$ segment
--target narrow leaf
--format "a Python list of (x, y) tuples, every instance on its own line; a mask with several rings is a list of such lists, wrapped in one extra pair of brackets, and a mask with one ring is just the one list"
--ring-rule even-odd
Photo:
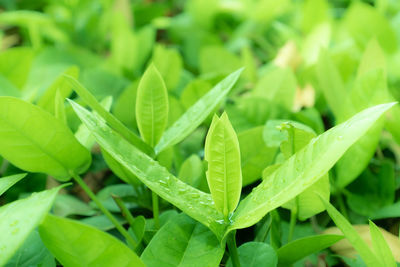
[(0, 178), (0, 196), (11, 187), (26, 176), (28, 174), (24, 173), (21, 173), (23, 174), (17, 174), (5, 177)]
[(63, 266), (68, 267), (107, 267), (111, 266), (134, 267), (145, 266), (138, 256), (124, 244), (119, 240), (109, 234), (92, 227), (79, 222), (51, 215), (47, 215), (44, 221), (39, 227), (39, 232), (43, 241), (46, 246)]
[(342, 232), (346, 237), (347, 239), (357, 251), (365, 262), (367, 266), (371, 267), (378, 266), (383, 266), (379, 260), (360, 236), (350, 223), (344, 217), (340, 212), (336, 210), (336, 208), (327, 201), (321, 197), (321, 200), (324, 204), (328, 213), (337, 226)]
[(169, 128), (165, 132), (156, 146), (155, 149), (156, 155), (167, 148), (176, 144), (181, 141), (186, 137), (204, 121), (215, 108), (229, 92), (238, 79), (243, 69), (239, 69), (227, 77), (219, 83), (201, 98), (191, 107)]
[(279, 248), (277, 252), (279, 260), (279, 266), (289, 266), (309, 255), (320, 251), (329, 247), (333, 244), (344, 238), (344, 236), (338, 235), (318, 235), (314, 236), (310, 236), (303, 238), (295, 240)]
[(102, 117), (105, 119), (110, 126), (121, 134), (124, 138), (144, 152), (151, 155), (153, 153), (152, 148), (145, 143), (125, 126), (102, 106), (90, 92), (81, 84), (77, 80), (70, 76), (64, 74), (64, 78), (70, 83), (73, 88), (77, 93), (85, 102), (88, 105)]
[(72, 101), (69, 101), (77, 114), (82, 121), (91, 130), (99, 145), (113, 157), (117, 161), (123, 165), (127, 170), (136, 176), (147, 186), (161, 197), (168, 201), (180, 209), (188, 215), (202, 223), (209, 228), (220, 238), (225, 228), (223, 217), (214, 207), (211, 196), (190, 186), (176, 178), (157, 162), (126, 141), (105, 124), (105, 121), (95, 116), (79, 105)]
[(384, 264), (384, 266), (391, 267), (395, 267), (397, 266), (394, 258), (390, 248), (383, 235), (377, 226), (371, 221), (369, 221), (371, 237), (372, 241), (373, 248), (376, 255)]
[(229, 227), (227, 233), (232, 230), (248, 227), (256, 223), (266, 214), (270, 211), (282, 205), (302, 192), (320, 179), (323, 175), (327, 173), (348, 148), (358, 140), (375, 122), (382, 114), (394, 105), (393, 103), (375, 106), (359, 113), (347, 121), (329, 130), (323, 134), (311, 140), (308, 145), (287, 160), (278, 168), (265, 180), (250, 193), (240, 204), (232, 219), (233, 223)]

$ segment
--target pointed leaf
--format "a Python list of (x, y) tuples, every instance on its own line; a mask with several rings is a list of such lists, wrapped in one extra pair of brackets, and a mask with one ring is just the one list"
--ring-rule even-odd
[(224, 79), (202, 97), (191, 107), (169, 128), (165, 132), (158, 143), (155, 148), (156, 154), (157, 154), (169, 147), (175, 145), (186, 137), (203, 122), (229, 92), (238, 79), (243, 69), (239, 69)]
[(279, 248), (277, 252), (279, 260), (279, 266), (289, 266), (295, 263), (305, 257), (311, 254), (318, 252), (331, 246), (331, 245), (344, 238), (344, 236), (340, 235), (318, 235), (314, 236), (310, 236), (303, 238), (295, 240)]
[(127, 142), (105, 124), (105, 121), (95, 116), (79, 105), (72, 101), (69, 101), (79, 117), (86, 126), (91, 130), (99, 145), (111, 155), (114, 159), (120, 163), (130, 172), (135, 175), (154, 192), (180, 209), (188, 215), (204, 224), (208, 227), (220, 238), (225, 227), (222, 216), (214, 207), (211, 196), (190, 186), (176, 178), (157, 162)]
[(329, 215), (351, 244), (357, 251), (366, 264), (366, 265), (370, 267), (377, 266), (383, 266), (380, 261), (353, 227), (345, 218), (340, 212), (336, 210), (336, 208), (327, 201), (321, 198), (324, 204)]
[(227, 114), (223, 113), (221, 117), (214, 116), (211, 126), (206, 138), (205, 149), (205, 159), (208, 163), (208, 169), (206, 173), (207, 179), (211, 194), (215, 204), (216, 209), (224, 215), (224, 218), (228, 218), (229, 214), (234, 211), (239, 201), (241, 192), (242, 180), (240, 154), (239, 143), (235, 132), (229, 121)]
[(21, 173), (23, 174), (17, 174), (5, 177), (0, 178), (0, 196), (11, 187), (26, 176), (28, 174), (24, 173)]
[(154, 147), (160, 139), (164, 131), (168, 121), (168, 93), (162, 76), (152, 63), (145, 72), (141, 79), (137, 89), (136, 106), (136, 118), (139, 131), (143, 140), (152, 147)]
[(0, 266), (3, 266), (16, 252), (20, 246), (22, 246), (25, 240), (33, 230), (34, 230), (50, 209), (55, 198), (60, 188), (60, 187), (49, 190), (43, 191), (39, 193), (33, 193), (30, 197), (12, 202), (0, 208), (0, 230), (1, 234), (0, 243)]
[(100, 104), (97, 100), (84, 86), (71, 76), (65, 75), (64, 74), (64, 78), (70, 83), (73, 88), (77, 93), (85, 102), (88, 105), (95, 111), (103, 118), (104, 118), (111, 127), (117, 131), (127, 140), (143, 151), (147, 154), (152, 154), (153, 152), (151, 147), (144, 142), (136, 135), (132, 132), (117, 119)]
[(49, 174), (62, 181), (70, 180), (70, 171), (77, 173), (82, 173), (87, 169), (91, 161), (91, 157), (90, 152), (77, 141), (67, 126), (47, 112), (36, 106), (19, 99), (11, 97), (0, 97), (0, 154), (16, 166), (24, 170), (32, 172), (41, 172)]
[(373, 248), (376, 255), (384, 264), (384, 266), (391, 267), (396, 267), (397, 265), (394, 258), (390, 248), (383, 235), (377, 226), (371, 221), (369, 221), (371, 237), (372, 241)]
[(237, 210), (232, 217), (233, 222), (229, 227), (227, 232), (236, 229), (248, 227), (256, 223), (268, 212), (280, 206), (302, 192), (320, 179), (323, 175), (327, 173), (348, 148), (362, 136), (375, 122), (382, 114), (394, 105), (393, 103), (375, 106), (359, 113), (347, 121), (331, 129), (314, 139), (305, 147), (287, 160), (271, 174), (269, 178), (265, 180), (250, 193), (240, 204)]
[(138, 256), (122, 242), (116, 238), (91, 226), (86, 225), (80, 222), (51, 215), (47, 215), (44, 221), (39, 227), (39, 232), (43, 241), (46, 246), (63, 266), (70, 267), (107, 267), (111, 266), (134, 267), (145, 266)]

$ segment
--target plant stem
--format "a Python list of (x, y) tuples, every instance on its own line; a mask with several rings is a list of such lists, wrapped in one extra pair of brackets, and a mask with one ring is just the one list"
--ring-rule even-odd
[(134, 225), (134, 218), (126, 206), (123, 201), (119, 196), (113, 195), (112, 196), (112, 197), (115, 202), (121, 211), (121, 212), (124, 218), (125, 217), (129, 224), (132, 229)]
[(292, 240), (295, 226), (296, 224), (298, 209), (297, 211), (297, 206), (296, 204), (296, 208), (292, 210), (291, 209), (290, 222), (288, 237), (288, 243)]
[(116, 228), (122, 235), (130, 245), (134, 246), (136, 243), (131, 236), (127, 231), (118, 221), (103, 205), (97, 197), (86, 184), (79, 175), (75, 174), (74, 172), (70, 172), (71, 175), (74, 179), (82, 188), (87, 194), (96, 204), (98, 207), (109, 220), (114, 224)]
[(158, 195), (154, 192), (152, 190), (152, 197), (153, 213), (154, 223), (157, 230), (160, 228), (159, 213), (159, 204)]
[(227, 241), (227, 243), (229, 251), (229, 252), (233, 266), (234, 267), (240, 267), (240, 262), (238, 253), (236, 245), (235, 234), (237, 232), (233, 232), (228, 236)]

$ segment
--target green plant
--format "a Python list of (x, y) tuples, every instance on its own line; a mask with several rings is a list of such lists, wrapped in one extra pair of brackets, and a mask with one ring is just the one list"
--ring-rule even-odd
[(0, 1), (3, 11), (0, 16), (0, 195), (0, 266), (200, 266), (335, 266), (345, 263), (351, 266), (395, 266), (400, 260), (400, 241), (397, 235), (400, 152), (399, 59), (397, 20), (400, 7), (396, 1), (357, 1), (293, 0), (229, 1), (199, 0), (154, 2), (118, 0), (83, 1)]

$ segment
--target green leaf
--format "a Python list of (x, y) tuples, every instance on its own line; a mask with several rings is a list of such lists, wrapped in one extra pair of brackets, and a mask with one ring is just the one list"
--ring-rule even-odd
[(263, 139), (263, 126), (259, 126), (242, 132), (238, 134), (238, 139), (240, 147), (241, 159), (242, 172), (243, 178), (243, 186), (249, 185), (254, 182), (262, 176), (262, 172), (268, 165), (272, 164), (275, 157), (278, 151), (278, 146), (272, 147), (266, 145)]
[(223, 214), (225, 219), (234, 211), (239, 201), (242, 187), (242, 179), (240, 153), (239, 143), (235, 132), (229, 121), (227, 114), (223, 113), (219, 119), (215, 114), (206, 138), (205, 145), (205, 159), (208, 163), (208, 169), (206, 174), (209, 187), (216, 209)]
[(211, 46), (207, 46), (201, 49), (199, 57), (199, 65), (200, 73), (204, 74), (213, 75), (225, 75), (234, 71), (241, 67), (242, 64), (240, 59), (234, 54), (227, 50), (225, 47), (217, 45), (213, 45)]
[[(318, 195), (314, 192), (317, 192), (327, 200), (329, 200), (330, 190), (329, 175), (327, 173), (315, 183), (300, 194), (294, 199), (281, 206), (296, 212), (300, 220), (305, 220), (312, 216), (325, 210), (324, 206), (321, 202)], [(316, 135), (313, 130), (302, 124), (294, 122), (286, 122), (281, 124), (281, 130), (286, 131), (288, 135), (288, 139), (283, 141), (281, 144), (281, 150), (287, 160), (291, 156), (296, 153), (309, 143)], [(264, 179), (269, 179), (268, 175), (264, 177)]]
[(159, 71), (165, 82), (166, 86), (170, 91), (174, 91), (179, 82), (181, 76), (182, 68), (183, 64), (182, 59), (179, 53), (176, 49), (171, 48), (167, 48), (162, 45), (157, 45), (154, 49), (152, 61)]
[(232, 230), (248, 227), (256, 223), (268, 212), (282, 205), (302, 192), (320, 179), (323, 175), (327, 173), (348, 148), (358, 140), (375, 122), (386, 111), (394, 105), (394, 103), (375, 106), (359, 113), (347, 121), (331, 129), (314, 139), (305, 147), (287, 160), (266, 179), (249, 194), (240, 204), (232, 218), (233, 223), (229, 226), (226, 234)]
[(294, 100), (296, 92), (296, 88), (297, 84), (295, 76), (290, 69), (276, 68), (266, 73), (259, 81), (252, 92), (252, 95), (265, 98), (289, 110), (293, 109)]
[(169, 147), (175, 145), (186, 137), (203, 122), (228, 93), (238, 79), (243, 69), (239, 69), (227, 77), (219, 83), (201, 98), (180, 117), (172, 126), (167, 129), (156, 146), (155, 150), (157, 154)]
[(2, 238), (0, 240), (0, 251), (2, 256), (0, 258), (0, 266), (3, 266), (16, 252), (23, 244), (33, 230), (34, 230), (50, 209), (55, 198), (60, 188), (59, 187), (44, 191), (38, 193), (33, 193), (30, 197), (12, 202), (0, 208), (0, 230), (2, 234)]
[[(385, 51), (391, 53), (395, 52), (397, 48), (397, 41), (396, 34), (387, 18), (375, 8), (365, 3), (359, 2), (354, 2), (348, 9), (344, 18), (343, 19), (343, 27), (349, 32), (360, 47), (364, 47), (370, 39), (377, 38), (380, 44)], [(365, 27), (366, 24), (370, 27)]]
[(383, 262), (384, 266), (391, 267), (396, 267), (397, 265), (391, 250), (383, 235), (377, 226), (371, 221), (369, 221), (371, 238), (373, 247), (373, 249), (377, 257)]
[(350, 117), (351, 113), (348, 109), (352, 107), (349, 98), (349, 93), (346, 89), (339, 72), (337, 68), (330, 57), (327, 51), (321, 51), (316, 67), (316, 72), (320, 88), (324, 95), (328, 105), (334, 114), (336, 119), (340, 122), (346, 118)]
[(139, 81), (134, 80), (129, 86), (127, 86), (117, 99), (113, 108), (113, 112), (116, 117), (123, 123), (132, 129), (136, 129), (136, 124), (135, 109), (136, 103), (137, 89)]
[[(49, 267), (53, 266), (56, 267), (56, 264), (54, 258), (51, 254), (49, 250), (44, 245), (37, 230), (32, 231), (23, 244), (14, 255), (7, 263), (5, 267), (21, 267), (44, 266)], [(53, 265), (44, 265), (46, 261), (51, 261)]]
[(160, 139), (166, 127), (168, 120), (168, 92), (162, 77), (154, 65), (152, 63), (145, 72), (141, 79), (137, 89), (136, 106), (136, 118), (139, 131), (143, 140), (152, 147), (154, 147)]
[(62, 99), (69, 97), (72, 92), (72, 88), (70, 84), (65, 80), (63, 75), (68, 75), (77, 79), (79, 75), (79, 70), (76, 66), (72, 66), (67, 69), (62, 73), (61, 73), (44, 93), (38, 101), (37, 105), (41, 107), (50, 113), (55, 114), (55, 104), (54, 100), (57, 93), (57, 91)]
[(324, 199), (322, 197), (321, 200), (324, 204), (329, 215), (351, 244), (357, 251), (366, 264), (366, 265), (370, 267), (377, 266), (383, 266), (380, 261), (357, 232), (353, 227), (344, 217), (340, 212), (336, 210), (334, 206)]
[(17, 88), (22, 89), (28, 78), (29, 71), (31, 67), (33, 56), (34, 58), (34, 53), (33, 49), (26, 47), (14, 47), (1, 52), (0, 55), (0, 72), (4, 78)]
[(205, 173), (205, 169), (202, 161), (199, 156), (195, 155), (192, 155), (186, 159), (182, 164), (179, 170), (179, 174), (178, 175), (179, 179), (192, 186), (199, 189), (203, 189), (201, 187), (206, 180)]
[(218, 240), (211, 231), (204, 226), (184, 214), (181, 214), (176, 216), (162, 227), (152, 239), (142, 254), (141, 258), (148, 267), (158, 266), (173, 267), (177, 266), (182, 267), (201, 267), (205, 266), (214, 267), (218, 266), (224, 253), (224, 249), (220, 245)]
[(77, 93), (85, 102), (87, 104), (103, 118), (104, 118), (111, 127), (117, 131), (127, 140), (143, 151), (147, 154), (153, 154), (152, 148), (144, 142), (136, 135), (132, 132), (102, 106), (90, 92), (81, 84), (77, 80), (70, 76), (64, 75), (64, 77), (71, 85)]
[(190, 186), (176, 178), (157, 162), (126, 141), (106, 125), (102, 119), (94, 116), (89, 112), (71, 100), (70, 102), (72, 106), (79, 117), (86, 126), (91, 130), (99, 145), (111, 155), (116, 160), (139, 179), (154, 192), (186, 213), (186, 214), (199, 221), (209, 228), (220, 238), (225, 227), (222, 216), (214, 207), (211, 196)]
[[(265, 243), (259, 242), (248, 242), (238, 247), (238, 251), (240, 263), (241, 266), (252, 267), (261, 267), (259, 266), (268, 267), (276, 267), (278, 262), (278, 258), (276, 253), (274, 249), (269, 245)], [(231, 259), (229, 259), (226, 266), (229, 267), (233, 267)]]
[(51, 215), (47, 215), (44, 221), (39, 227), (39, 232), (43, 241), (46, 246), (63, 266), (86, 267), (94, 266), (99, 267), (119, 266), (123, 267), (128, 266), (136, 267), (141, 266), (145, 266), (138, 256), (124, 244), (114, 237), (95, 228), (76, 221)]
[(67, 118), (66, 114), (65, 109), (64, 103), (65, 99), (61, 94), (59, 90), (56, 91), (54, 102), (54, 115), (55, 117), (66, 125), (68, 125)]
[(11, 187), (26, 176), (28, 174), (24, 173), (21, 173), (23, 174), (17, 174), (5, 177), (0, 178), (0, 196)]
[(47, 112), (36, 106), (16, 98), (10, 97), (0, 97), (0, 154), (16, 166), (24, 170), (32, 172), (42, 172), (53, 176), (61, 181), (66, 181), (70, 179), (70, 172), (72, 171), (78, 174), (83, 172), (87, 169), (91, 162), (91, 157), (90, 152), (77, 141), (67, 126)]
[(84, 202), (75, 197), (71, 195), (65, 194), (59, 194), (56, 198), (52, 209), (53, 213), (58, 216), (65, 217), (72, 215), (92, 216), (96, 214), (96, 211), (90, 206)]
[(344, 236), (338, 235), (318, 235), (314, 236), (310, 236), (303, 238), (295, 240), (279, 248), (277, 252), (279, 260), (279, 266), (288, 266), (297, 262), (298, 261), (311, 254), (316, 253), (331, 246), (333, 244), (344, 238)]

